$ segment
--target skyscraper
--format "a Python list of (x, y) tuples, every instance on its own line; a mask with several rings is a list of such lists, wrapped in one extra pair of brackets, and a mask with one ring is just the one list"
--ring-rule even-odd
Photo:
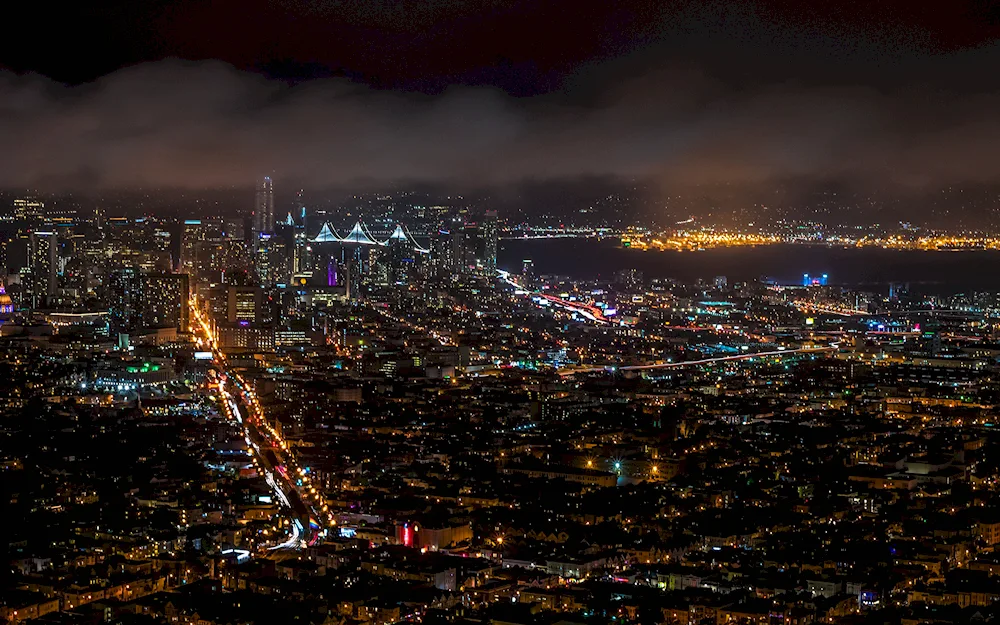
[(58, 236), (53, 232), (34, 231), (29, 238), (29, 259), (30, 280), (28, 286), (28, 303), (31, 308), (38, 308), (44, 306), (48, 298), (55, 294), (57, 286), (57, 264), (56, 255), (58, 244)]
[(296, 194), (295, 206), (293, 215), (296, 225), (304, 229), (308, 227), (306, 221), (307, 217), (304, 190), (300, 189)]
[(464, 227), (464, 237), (460, 245), (461, 251), (461, 266), (463, 270), (492, 275), (496, 268), (498, 247), (498, 232), (497, 213), (489, 210), (476, 221), (466, 223)]
[(275, 234), (262, 234), (258, 237), (255, 258), (258, 282), (262, 285), (272, 286), (277, 283), (286, 285), (291, 279), (291, 242), (285, 231), (281, 235)]
[(482, 221), (483, 253), (483, 263), (487, 271), (491, 274), (496, 270), (497, 264), (499, 236), (498, 229), (498, 216), (496, 211), (487, 211)]
[(173, 327), (182, 332), (187, 332), (189, 327), (189, 282), (187, 274), (146, 274), (143, 279), (141, 300), (142, 304), (142, 325), (147, 328), (154, 328)]
[(431, 241), (432, 269), (431, 274), (438, 279), (447, 280), (463, 272), (464, 246), (464, 233), (461, 227), (441, 228)]
[(253, 217), (253, 234), (255, 241), (261, 233), (273, 233), (275, 228), (275, 214), (273, 184), (270, 176), (266, 176), (259, 180), (256, 186), (255, 203)]
[(232, 323), (241, 323), (245, 325), (261, 323), (262, 318), (263, 294), (261, 288), (254, 286), (229, 286), (226, 291), (227, 303), (227, 322)]
[(142, 326), (142, 307), (143, 275), (135, 268), (131, 266), (109, 273), (106, 288), (106, 299), (109, 311), (109, 328), (112, 336), (119, 334), (128, 334), (139, 330)]

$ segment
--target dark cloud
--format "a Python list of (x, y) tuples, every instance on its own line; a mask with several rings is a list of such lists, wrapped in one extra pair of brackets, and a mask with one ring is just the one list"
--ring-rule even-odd
[[(556, 91), (520, 99), (496, 88), (463, 86), (428, 95), (374, 89), (340, 78), (315, 79), (292, 85), (237, 70), (221, 62), (161, 61), (120, 70), (89, 84), (68, 87), (34, 75), (0, 74), (0, 186), (92, 187), (152, 186), (211, 188), (244, 185), (265, 171), (318, 188), (361, 180), (407, 180), (475, 184), (589, 175), (650, 177), (669, 185), (714, 184), (768, 184), (785, 180), (845, 180), (861, 184), (923, 186), (995, 180), (1000, 172), (1000, 97), (995, 92), (997, 49), (986, 48), (954, 54), (887, 58), (883, 67), (845, 58), (838, 78), (824, 69), (826, 80), (815, 80), (789, 57), (786, 74), (767, 80), (744, 81), (741, 76), (757, 74), (754, 59), (733, 55), (728, 63), (706, 63), (652, 50), (622, 60), (582, 69)], [(981, 77), (976, 81), (955, 81), (973, 66)], [(842, 79), (853, 66), (860, 69), (855, 81)]]

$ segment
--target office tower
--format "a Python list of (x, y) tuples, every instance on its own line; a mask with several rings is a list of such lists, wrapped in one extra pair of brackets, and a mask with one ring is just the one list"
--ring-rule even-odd
[(187, 274), (148, 274), (143, 277), (143, 281), (141, 298), (142, 304), (141, 316), (143, 327), (150, 328), (174, 327), (181, 332), (187, 332), (189, 328), (189, 279)]
[(496, 270), (498, 245), (498, 230), (497, 215), (495, 211), (489, 211), (477, 220), (466, 222), (461, 229), (461, 237), (453, 242), (453, 248), (459, 268), (462, 273), (476, 272), (490, 275)]
[(217, 329), (219, 345), (225, 350), (273, 351), (275, 347), (275, 331), (273, 327), (262, 326), (254, 327), (242, 324), (220, 324)]
[(36, 231), (31, 233), (29, 239), (29, 251), (28, 266), (30, 277), (28, 285), (28, 305), (32, 308), (38, 308), (44, 306), (50, 296), (54, 296), (57, 288), (57, 258), (58, 236), (53, 232)]
[(254, 239), (258, 238), (260, 234), (265, 233), (269, 234), (274, 232), (275, 224), (275, 214), (273, 184), (270, 176), (266, 176), (257, 182), (255, 197), (255, 202), (253, 216), (253, 233)]
[(207, 226), (198, 219), (186, 220), (181, 224), (178, 248), (179, 260), (177, 266), (180, 271), (191, 275), (195, 274), (197, 258), (197, 249), (199, 242), (204, 241), (207, 236)]
[(401, 226), (397, 225), (395, 230), (387, 241), (385, 246), (379, 250), (381, 263), (380, 280), (386, 284), (407, 284), (414, 269), (416, 251)]
[(245, 240), (245, 219), (242, 217), (235, 217), (233, 218), (226, 218), (222, 224), (222, 231), (221, 233), (224, 238), (235, 240)]
[(499, 235), (498, 228), (498, 219), (496, 211), (488, 211), (485, 215), (481, 223), (481, 227), (483, 243), (483, 267), (490, 273), (494, 272), (497, 266), (498, 246)]
[(459, 228), (442, 228), (432, 237), (431, 246), (431, 255), (432, 275), (438, 279), (448, 279), (462, 272), (462, 266), (464, 234)]
[(307, 229), (307, 212), (304, 195), (304, 190), (301, 189), (296, 192), (296, 198), (293, 213), (293, 217), (297, 226), (304, 229)]
[(716, 289), (722, 290), (726, 289), (728, 285), (728, 281), (726, 276), (719, 275), (721, 276), (716, 276), (714, 281)]
[(254, 265), (257, 283), (261, 285), (272, 285), (270, 273), (270, 266), (273, 246), (275, 242), (273, 234), (265, 233), (259, 233), (255, 242), (256, 246), (254, 253)]
[(255, 252), (255, 261), (258, 283), (267, 286), (272, 286), (276, 284), (287, 284), (291, 278), (291, 266), (289, 242), (285, 236), (262, 233), (258, 239), (258, 246)]
[(134, 267), (127, 267), (122, 269), (114, 271), (109, 274), (105, 292), (105, 297), (109, 311), (109, 328), (113, 336), (117, 334), (127, 334), (139, 330), (142, 326), (143, 275)]
[(296, 231), (294, 235), (292, 268), (294, 274), (302, 273), (310, 270), (311, 266), (311, 255), (312, 249), (304, 227)]
[(227, 322), (249, 325), (261, 322), (263, 317), (263, 290), (255, 286), (230, 286), (226, 288), (227, 306)]

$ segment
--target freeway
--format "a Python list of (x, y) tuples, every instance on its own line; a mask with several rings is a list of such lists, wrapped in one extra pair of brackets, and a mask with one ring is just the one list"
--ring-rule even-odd
[(323, 501), (322, 496), (311, 483), (307, 469), (299, 466), (286, 441), (267, 421), (256, 394), (236, 371), (231, 371), (208, 324), (201, 315), (196, 305), (191, 305), (196, 327), (212, 350), (218, 375), (218, 395), (226, 414), (240, 425), (255, 464), (273, 491), (289, 521), (289, 535), (286, 540), (266, 547), (270, 550), (297, 549), (314, 543), (326, 533), (325, 527), (334, 523), (334, 518)]
[(544, 300), (548, 304), (579, 315), (595, 323), (615, 325), (624, 325), (621, 321), (608, 318), (600, 309), (595, 306), (586, 303), (569, 301), (535, 290), (529, 291), (512, 278), (509, 271), (504, 270), (497, 270), (500, 280), (515, 289), (515, 293), (523, 293), (539, 300)]
[(624, 366), (618, 367), (609, 365), (575, 368), (571, 366), (558, 370), (559, 376), (569, 376), (584, 373), (668, 369), (704, 365), (709, 365), (724, 362), (746, 360), (758, 357), (779, 357), (807, 353), (816, 353), (834, 351), (839, 348), (839, 343), (833, 343), (827, 346), (777, 350), (684, 361)]

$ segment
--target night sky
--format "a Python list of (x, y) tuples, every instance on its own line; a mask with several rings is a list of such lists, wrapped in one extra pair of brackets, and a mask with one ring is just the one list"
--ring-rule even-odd
[(735, 3), (560, 0), (528, 2), (283, 2), (223, 1), (76, 3), (68, 9), (45, 3), (18, 3), (5, 9), (5, 22), (20, 31), (0, 44), (0, 133), (6, 146), (0, 159), (0, 185), (78, 188), (154, 185), (187, 188), (215, 188), (245, 184), (263, 172), (317, 186), (363, 181), (409, 180), (475, 184), (594, 175), (647, 178), (670, 188), (720, 184), (762, 187), (796, 180), (906, 189), (993, 182), (1000, 173), (1000, 5), (985, 0), (927, 3), (887, 0), (880, 3), (757, 1)]

